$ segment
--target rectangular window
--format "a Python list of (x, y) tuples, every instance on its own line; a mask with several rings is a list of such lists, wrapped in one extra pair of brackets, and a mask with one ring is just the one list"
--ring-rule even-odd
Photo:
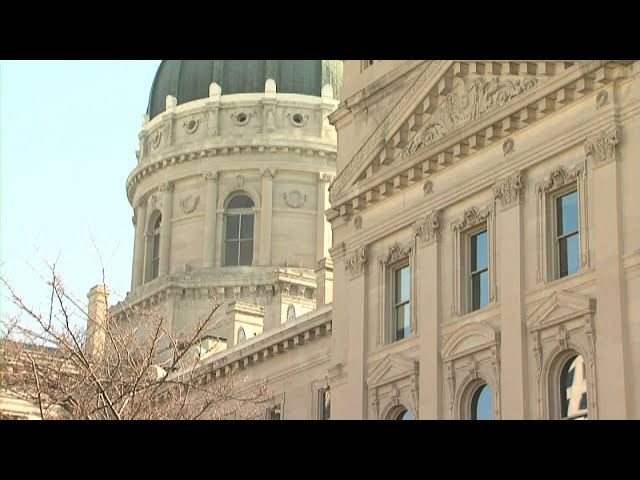
[(488, 232), (485, 230), (470, 236), (469, 276), (470, 290), (470, 307), (470, 311), (474, 311), (482, 308), (486, 306), (489, 298), (488, 291)]
[(330, 420), (331, 397), (329, 388), (327, 388), (318, 390), (318, 420)]
[(575, 190), (556, 198), (555, 204), (556, 216), (556, 251), (558, 279), (575, 273), (579, 270), (580, 262), (579, 244), (578, 207), (577, 191)]
[(409, 336), (410, 332), (410, 277), (409, 264), (393, 270), (393, 308), (392, 317), (391, 340), (393, 342), (401, 340)]
[(266, 419), (269, 420), (281, 420), (281, 405), (277, 405), (267, 410)]
[(253, 256), (253, 242), (254, 220), (253, 214), (246, 215), (227, 215), (225, 238), (225, 266), (251, 265)]

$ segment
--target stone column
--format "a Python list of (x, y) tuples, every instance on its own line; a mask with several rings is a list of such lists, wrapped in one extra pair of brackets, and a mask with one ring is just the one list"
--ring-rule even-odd
[(169, 274), (170, 261), (170, 252), (172, 221), (173, 197), (173, 190), (174, 186), (173, 182), (165, 182), (158, 189), (163, 192), (162, 209), (162, 217), (160, 237), (160, 247), (159, 270), (158, 276), (161, 277)]
[(500, 297), (501, 318), (500, 371), (499, 386), (501, 419), (526, 419), (528, 410), (527, 401), (528, 396), (527, 381), (527, 332), (524, 314), (524, 250), (523, 189), (524, 180), (522, 172), (517, 172), (494, 185), (494, 196), (502, 201), (497, 222), (497, 240), (500, 246), (500, 260), (497, 266), (500, 271), (501, 286)]
[(621, 419), (630, 418), (631, 392), (631, 378), (629, 370), (629, 356), (627, 342), (625, 302), (625, 286), (621, 261), (622, 251), (622, 234), (619, 172), (617, 147), (620, 135), (615, 126), (586, 141), (585, 146), (587, 157), (593, 168), (594, 201), (590, 203), (594, 212), (594, 232), (596, 264), (595, 270), (597, 309), (595, 319), (596, 357), (597, 410), (599, 419)]
[(317, 197), (317, 211), (316, 254), (316, 263), (328, 256), (328, 252), (331, 245), (331, 231), (330, 227), (327, 223), (325, 216), (325, 210), (329, 208), (328, 193), (328, 187), (331, 180), (331, 175), (322, 173), (319, 173), (319, 179)]
[(440, 333), (441, 316), (440, 241), (439, 237), (441, 212), (437, 210), (427, 215), (425, 219), (415, 224), (414, 229), (416, 236), (417, 248), (415, 266), (415, 272), (411, 272), (416, 282), (416, 292), (420, 292), (410, 301), (415, 302), (419, 340), (419, 360), (420, 364), (418, 412), (420, 419), (443, 419), (443, 413), (442, 405), (443, 399), (442, 367)]
[(333, 321), (335, 336), (332, 353), (332, 366), (329, 370), (330, 377), (336, 378), (335, 399), (334, 403), (334, 384), (332, 384), (332, 419), (367, 419), (366, 351), (367, 333), (366, 327), (365, 306), (367, 299), (365, 271), (367, 259), (365, 247), (359, 247), (345, 257), (335, 254), (338, 273), (335, 277), (336, 287), (343, 293), (334, 299)]
[(142, 284), (143, 280), (144, 258), (145, 238), (145, 234), (147, 219), (147, 198), (143, 198), (138, 201), (135, 216), (135, 228), (134, 247), (133, 262), (132, 281), (131, 288), (132, 290)]
[(216, 171), (212, 171), (203, 175), (206, 183), (206, 195), (204, 227), (203, 266), (206, 268), (213, 268), (215, 261), (216, 239), (217, 217), (217, 198), (218, 180)]
[(262, 196), (261, 203), (260, 226), (259, 260), (258, 265), (271, 265), (271, 237), (272, 215), (273, 178), (273, 174), (271, 170), (267, 168), (260, 171), (262, 179)]

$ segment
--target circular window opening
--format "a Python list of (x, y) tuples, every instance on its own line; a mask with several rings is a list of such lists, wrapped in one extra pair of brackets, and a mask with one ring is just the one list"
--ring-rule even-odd
[(188, 122), (187, 127), (190, 131), (191, 130), (195, 129), (196, 125), (196, 121), (192, 119)]
[(243, 113), (239, 113), (236, 118), (239, 123), (245, 123), (247, 120), (248, 119), (247, 114)]
[(300, 125), (303, 123), (303, 118), (301, 114), (297, 113), (293, 115), (292, 120), (295, 124)]

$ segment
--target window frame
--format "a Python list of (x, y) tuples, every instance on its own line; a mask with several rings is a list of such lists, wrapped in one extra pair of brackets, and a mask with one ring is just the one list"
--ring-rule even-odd
[[(398, 262), (390, 267), (390, 289), (391, 299), (390, 304), (391, 308), (390, 317), (388, 336), (390, 344), (403, 340), (411, 336), (411, 266), (408, 258)], [(409, 334), (401, 338), (397, 338), (397, 334), (399, 330), (398, 325), (398, 308), (405, 305), (409, 305)], [(407, 286), (409, 290), (408, 298), (405, 302), (397, 298), (397, 282), (398, 284), (397, 274), (405, 268), (408, 268), (408, 280), (409, 284)]]
[[(223, 220), (221, 258), (221, 267), (253, 266), (255, 261), (256, 220), (256, 204), (251, 195), (244, 191), (239, 191), (227, 197), (223, 214)], [(241, 246), (243, 242), (251, 241), (251, 262), (247, 265), (240, 265), (241, 251)], [(228, 265), (226, 256), (229, 242), (234, 242), (238, 244), (237, 260), (237, 264)], [(250, 216), (253, 218), (252, 234), (251, 238), (241, 238), (242, 225), (243, 217)], [(241, 195), (251, 200), (253, 206), (244, 208), (235, 208), (229, 209), (228, 206), (234, 198), (240, 197)], [(236, 237), (228, 239), (227, 236), (229, 217), (235, 217), (239, 217), (238, 224), (238, 233)]]
[[(452, 234), (452, 281), (453, 299), (452, 312), (453, 316), (462, 316), (483, 310), (497, 302), (496, 265), (496, 247), (495, 204), (491, 203), (490, 205), (481, 210), (475, 207), (466, 208), (461, 218), (451, 224)], [(472, 310), (472, 293), (470, 272), (471, 237), (485, 230), (487, 234), (487, 274), (488, 300), (485, 306), (476, 310)]]
[[(560, 166), (552, 170), (544, 180), (536, 185), (537, 201), (537, 259), (536, 282), (541, 283), (553, 282), (574, 276), (590, 266), (586, 169), (586, 165), (584, 161), (570, 169)], [(572, 274), (560, 277), (559, 254), (556, 244), (557, 220), (556, 203), (557, 199), (575, 190), (577, 194), (579, 270)]]
[[(331, 413), (331, 390), (329, 386), (321, 388), (318, 388), (316, 392), (316, 400), (317, 404), (316, 409), (316, 420), (330, 420), (331, 418), (330, 411)], [(328, 410), (329, 412), (327, 418), (324, 418), (326, 409), (325, 406), (325, 395), (329, 394), (329, 406)]]
[[(380, 303), (377, 342), (378, 347), (394, 344), (412, 337), (417, 331), (417, 324), (415, 316), (415, 301), (411, 300), (416, 298), (415, 263), (415, 244), (413, 241), (403, 245), (396, 242), (389, 247), (386, 255), (379, 258), (379, 285), (382, 295)], [(393, 340), (395, 336), (392, 330), (395, 325), (395, 272), (405, 266), (409, 266), (409, 335), (399, 340)]]
[[(479, 226), (471, 229), (465, 233), (466, 253), (465, 269), (467, 277), (466, 284), (466, 291), (467, 313), (471, 313), (486, 308), (490, 303), (488, 290), (489, 286), (489, 234), (488, 227), (484, 225)], [(481, 234), (486, 232), (487, 238), (487, 257), (486, 268), (473, 271), (471, 270), (472, 246), (472, 238)], [(487, 273), (487, 294), (486, 305), (474, 308), (473, 303), (473, 296), (474, 292), (473, 287), (473, 279), (474, 275), (480, 275), (486, 271)]]
[[(145, 247), (143, 264), (143, 284), (156, 280), (159, 276), (159, 266), (162, 248), (161, 242), (162, 222), (162, 213), (159, 209), (155, 208), (149, 214), (146, 220)], [(156, 258), (153, 254), (154, 243), (157, 236), (158, 243), (158, 254)], [(154, 260), (157, 264), (157, 271), (154, 277)], [(155, 226), (158, 221), (160, 222), (157, 228)]]
[[(265, 414), (265, 419), (268, 420), (283, 420), (284, 418), (282, 404), (278, 403), (266, 409)], [(272, 418), (273, 414), (276, 413), (277, 410), (279, 414), (279, 418), (275, 419), (276, 418)]]

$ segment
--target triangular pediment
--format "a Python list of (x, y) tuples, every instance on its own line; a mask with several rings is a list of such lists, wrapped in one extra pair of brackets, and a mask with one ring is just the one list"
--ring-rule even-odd
[(556, 325), (569, 319), (574, 318), (589, 313), (594, 313), (596, 308), (596, 300), (590, 297), (578, 294), (566, 292), (554, 292), (534, 311), (529, 315), (526, 321), (527, 328), (531, 331), (535, 331)]
[(573, 66), (572, 62), (541, 62), (519, 61), (504, 62), (482, 61), (455, 61), (435, 60), (425, 62), (425, 67), (395, 106), (340, 173), (331, 187), (332, 197), (373, 173), (382, 165), (389, 165), (424, 149), (464, 127), (502, 108), (516, 98), (547, 82), (552, 77)]
[(460, 327), (451, 334), (444, 343), (441, 349), (442, 356), (445, 361), (449, 361), (494, 346), (499, 343), (500, 339), (499, 334), (490, 326), (483, 322), (473, 322)]
[(417, 374), (419, 369), (419, 362), (398, 354), (389, 354), (377, 365), (372, 369), (367, 378), (367, 383), (370, 388), (377, 387), (411, 375)]

